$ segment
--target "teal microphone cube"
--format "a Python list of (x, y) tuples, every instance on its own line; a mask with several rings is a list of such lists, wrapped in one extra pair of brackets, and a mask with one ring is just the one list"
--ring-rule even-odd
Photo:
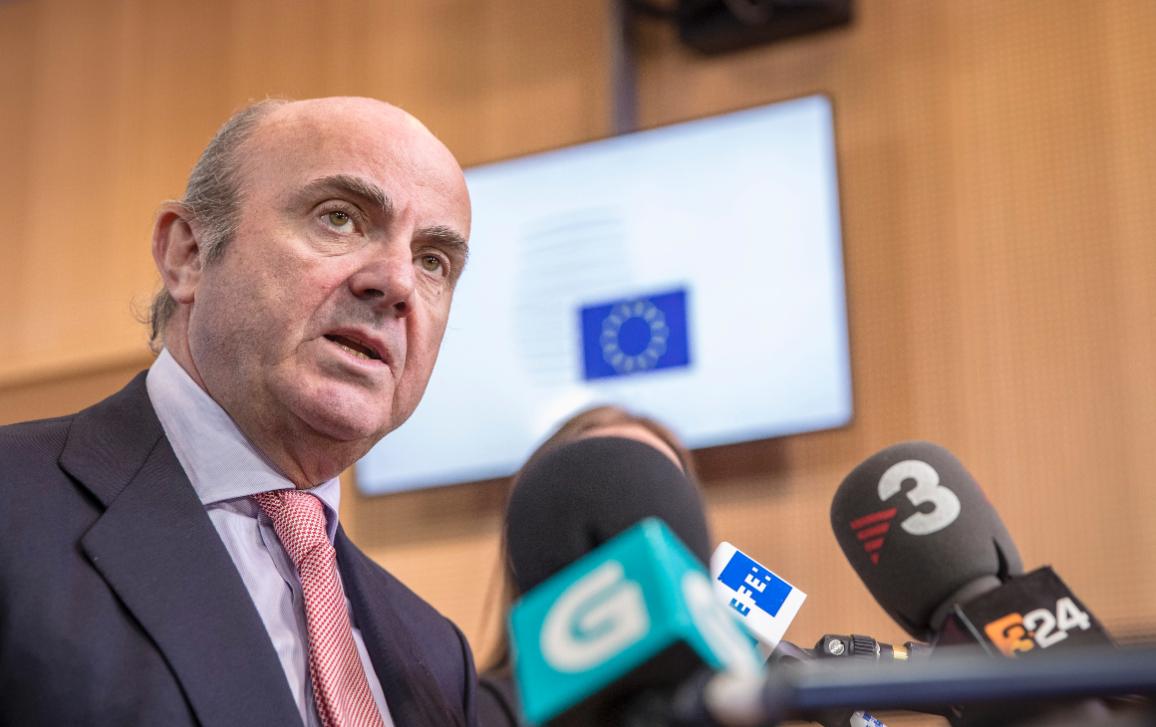
[(672, 688), (700, 668), (756, 673), (763, 668), (756, 650), (715, 594), (705, 569), (662, 521), (651, 517), (626, 530), (546, 580), (518, 602), (510, 614), (510, 631), (515, 677), (528, 724), (613, 723), (613, 714), (631, 699), (649, 690)]

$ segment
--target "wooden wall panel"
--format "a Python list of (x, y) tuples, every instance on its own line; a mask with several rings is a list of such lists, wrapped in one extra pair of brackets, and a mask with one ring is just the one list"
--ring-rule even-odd
[[(29, 147), (27, 143), (32, 131), (30, 120), (26, 114), (11, 112), (8, 107), (26, 103), (32, 66), (33, 35), (26, 31), (34, 11), (30, 3), (0, 9), (0, 16), (8, 21), (0, 23), (0, 137), (14, 142), (0, 144), (0, 219), (8, 221), (9, 231), (0, 234), (0, 352), (13, 351), (18, 344), (18, 330), (27, 315), (21, 293), (20, 280), (25, 267), (25, 247), (23, 239), (35, 219), (29, 212), (29, 189), (26, 177), (29, 165)], [(5, 353), (0, 359), (8, 359)]]
[[(970, 442), (979, 462), (999, 476), (1022, 549), (1030, 560), (1053, 559), (1076, 588), (1100, 596), (1095, 608), (1106, 619), (1126, 619), (1142, 603), (1150, 614), (1156, 583), (1135, 577), (1137, 535), (1156, 510), (1152, 495), (1131, 478), (1127, 452), (1142, 444), (1119, 417), (1138, 403), (1127, 399), (1115, 370), (1121, 356), (1113, 249), (1127, 249), (1112, 217), (1113, 146), (1142, 146), (1141, 137), (1113, 137), (1109, 120), (1115, 112), (1104, 81), (1133, 69), (1110, 62), (1107, 13), (1093, 4), (1071, 3), (1039, 15), (1011, 5), (989, 14), (967, 12), (957, 19), (978, 28), (973, 41), (952, 46), (966, 72), (956, 79), (960, 110), (953, 118), (959, 149), (956, 228), (965, 234), (960, 241), (960, 271), (974, 294), (962, 307), (975, 363), (959, 380), (969, 406)], [(1097, 533), (1097, 538), (1072, 538), (1075, 533)]]
[(1144, 3), (925, 3), (897, 1), (860, 3), (854, 28), (721, 58), (704, 59), (678, 47), (668, 30), (647, 32), (642, 89), (644, 123), (662, 123), (815, 91), (831, 92), (836, 105), (857, 417), (849, 431), (788, 439), (780, 444), (784, 466), (712, 481), (708, 493), (719, 537), (732, 537), (797, 579), (813, 595), (795, 627), (803, 642), (824, 631), (856, 629), (901, 638), (842, 561), (825, 525), (829, 497), (844, 474), (870, 452), (902, 437), (932, 438), (950, 447), (970, 467), (1004, 516), (1029, 566), (1051, 562), (1106, 620), (1122, 633), (1156, 632), (1156, 582), (1142, 565), (1154, 551), (1146, 523), (1156, 514), (1156, 496), (1146, 479), (1153, 466), (1153, 379), (1138, 370), (1154, 366), (1152, 217), (1154, 53), (1142, 38), (1156, 28), (1151, 6)]
[(4, 218), (21, 221), (0, 231), (4, 312), (0, 386), (118, 364), (144, 355), (144, 336), (134, 317), (150, 298), (157, 280), (147, 251), (153, 211), (162, 199), (180, 196), (188, 170), (215, 129), (235, 108), (266, 96), (371, 95), (395, 101), (420, 117), (469, 164), (602, 135), (610, 121), (604, 57), (605, 17), (599, 6), (556, 1), (529, 4), (508, 0), (480, 3), (452, 0), (417, 3), (326, 0), (292, 3), (263, 1), (186, 3), (173, 0), (20, 0), (0, 5), (0, 31), (7, 62), (1, 72), (4, 137), (21, 141), (4, 151)]
[[(1156, 6), (1147, 0), (1112, 2), (861, 0), (852, 27), (710, 59), (680, 47), (672, 30), (650, 20), (639, 29), (639, 112), (643, 126), (671, 122), (819, 91), (831, 93), (836, 109), (856, 418), (848, 429), (700, 452), (714, 534), (731, 540), (793, 579), (811, 594), (791, 636), (806, 643), (824, 632), (857, 631), (900, 642), (906, 638), (873, 603), (839, 552), (826, 522), (830, 497), (843, 476), (864, 457), (894, 441), (918, 437), (939, 441), (961, 456), (1003, 515), (1029, 566), (1050, 562), (1112, 628), (1123, 635), (1156, 633), (1156, 579), (1145, 566), (1156, 550), (1156, 490), (1148, 483), (1156, 466), (1156, 291), (1155, 211), (1156, 167)], [(394, 100), (420, 116), (469, 164), (604, 135), (610, 126), (605, 3), (436, 0), (420, 3), (319, 0), (298, 3), (18, 0), (0, 5), (0, 134), (23, 142), (0, 149), (0, 309), (0, 421), (64, 412), (116, 386), (149, 360), (128, 304), (147, 299), (155, 280), (147, 253), (148, 222), (158, 200), (179, 194), (187, 170), (216, 125), (240, 103), (267, 95), (370, 94)], [(371, 554), (459, 623), (482, 654), (490, 639), (480, 605), (493, 571), (504, 486), (501, 482), (373, 499), (359, 497), (347, 480), (342, 521)], [(725, 255), (711, 240), (703, 250)]]

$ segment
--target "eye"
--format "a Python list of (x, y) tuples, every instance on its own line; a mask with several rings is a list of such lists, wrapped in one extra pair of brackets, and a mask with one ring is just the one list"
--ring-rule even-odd
[(439, 256), (431, 254), (424, 254), (419, 257), (419, 263), (422, 268), (428, 272), (435, 273), (439, 273), (445, 271), (445, 263)]
[(331, 210), (323, 214), (322, 218), (325, 223), (332, 228), (340, 232), (353, 232), (355, 226), (353, 218), (349, 213), (342, 210)]

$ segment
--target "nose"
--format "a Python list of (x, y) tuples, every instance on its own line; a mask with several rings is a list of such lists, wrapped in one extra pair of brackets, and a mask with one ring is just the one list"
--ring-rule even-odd
[(411, 309), (416, 282), (416, 273), (408, 244), (400, 241), (389, 241), (349, 277), (349, 288), (357, 299), (370, 303), (378, 310), (392, 310), (397, 317), (407, 315)]

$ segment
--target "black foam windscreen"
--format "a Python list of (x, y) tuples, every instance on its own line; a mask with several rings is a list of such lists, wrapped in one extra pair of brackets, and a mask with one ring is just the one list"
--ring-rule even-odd
[(644, 518), (653, 516), (662, 519), (705, 566), (710, 560), (711, 541), (699, 491), (676, 464), (659, 450), (635, 440), (615, 437), (595, 437), (566, 444), (536, 459), (521, 472), (511, 494), (506, 516), (506, 544), (518, 591), (527, 592), (556, 572)]
[(883, 609), (912, 636), (926, 641), (937, 631), (953, 603), (962, 603), (996, 588), (1009, 577), (1023, 573), (1019, 553), (1000, 518), (964, 466), (947, 450), (930, 442), (914, 441), (890, 446), (861, 463), (846, 477), (835, 494), (830, 517), (837, 540), (850, 563)]

